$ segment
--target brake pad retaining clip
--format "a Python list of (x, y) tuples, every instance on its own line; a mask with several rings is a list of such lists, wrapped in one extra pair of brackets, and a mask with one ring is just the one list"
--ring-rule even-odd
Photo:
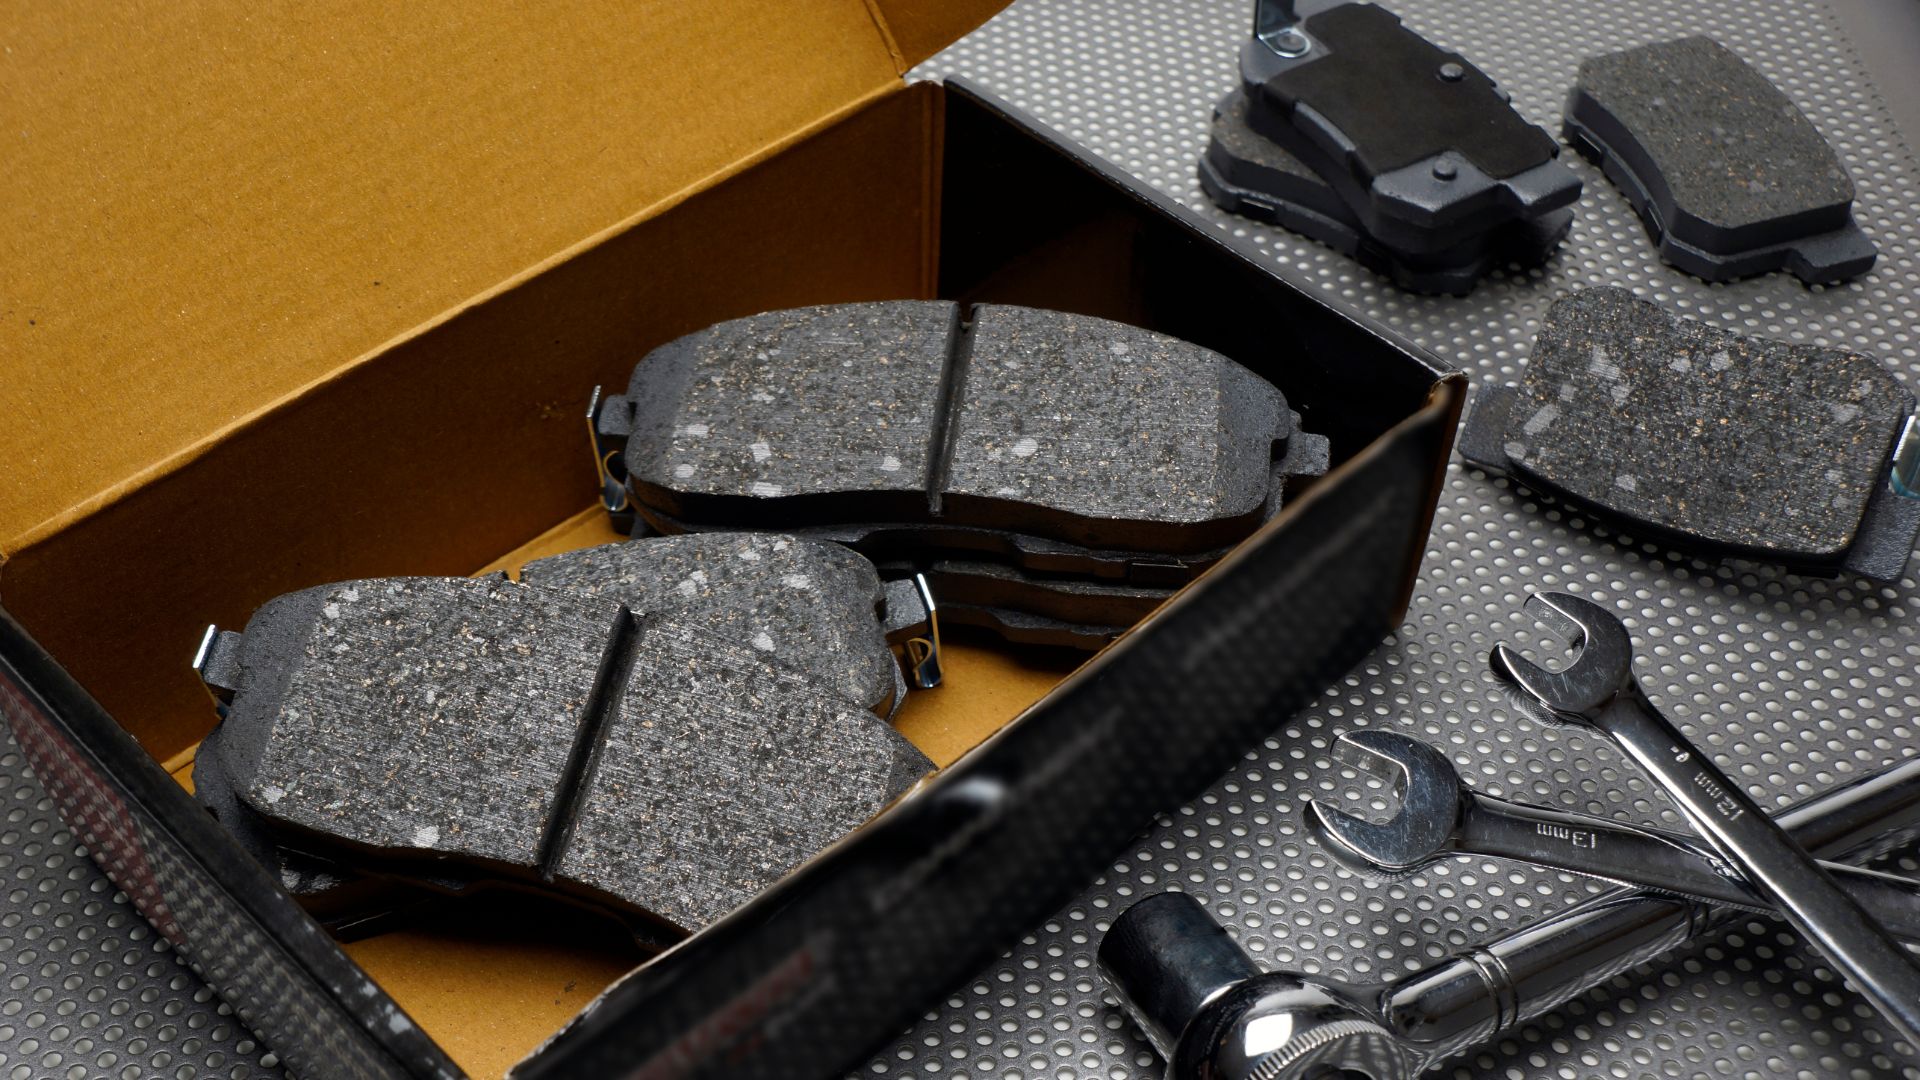
[(1300, 27), (1300, 19), (1295, 9), (1294, 0), (1256, 0), (1254, 38), (1277, 56), (1287, 59), (1297, 59), (1311, 50), (1313, 43)]
[(627, 488), (627, 471), (625, 461), (625, 446), (631, 425), (630, 412), (624, 395), (603, 395), (603, 386), (595, 385), (585, 415), (591, 452), (600, 489), (600, 499), (614, 528), (625, 535), (633, 530), (635, 514)]
[(219, 715), (224, 719), (238, 686), (240, 674), (238, 664), (243, 635), (237, 632), (223, 631), (215, 624), (208, 624), (191, 663), (192, 668), (213, 700)]
[(1920, 412), (1908, 416), (1892, 457), (1892, 467), (1890, 477), (1892, 489), (1896, 494), (1908, 499), (1920, 499)]

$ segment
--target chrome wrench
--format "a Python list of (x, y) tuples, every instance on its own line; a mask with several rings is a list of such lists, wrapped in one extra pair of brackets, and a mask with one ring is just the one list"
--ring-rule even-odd
[(1496, 674), (1532, 701), (1536, 718), (1592, 728), (1603, 732), (1659, 784), (1716, 852), (1737, 868), (1810, 944), (1828, 958), (1911, 1043), (1920, 1047), (1920, 965), (1794, 840), (1653, 707), (1631, 672), (1632, 642), (1623, 622), (1599, 605), (1562, 592), (1531, 596), (1526, 610), (1570, 645), (1579, 645), (1579, 656), (1557, 673), (1540, 667), (1503, 644), (1495, 647), (1490, 660)]
[[(1307, 800), (1306, 825), (1331, 857), (1352, 869), (1374, 876), (1401, 877), (1452, 855), (1474, 855), (1523, 861), (1692, 899), (1765, 913), (1774, 911), (1763, 895), (1697, 837), (1492, 797), (1467, 786), (1446, 754), (1427, 743), (1387, 729), (1361, 729), (1342, 733), (1333, 744), (1335, 757), (1363, 772), (1394, 782), (1400, 805), (1387, 821), (1368, 821), (1317, 800)], [(1920, 880), (1824, 861), (1821, 866), (1894, 935), (1909, 943), (1920, 943)]]

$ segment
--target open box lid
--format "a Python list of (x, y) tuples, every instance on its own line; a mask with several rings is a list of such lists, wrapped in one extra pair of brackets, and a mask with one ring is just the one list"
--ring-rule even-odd
[[(733, 266), (698, 259), (701, 229), (779, 229), (787, 201), (807, 205), (805, 186), (767, 191), (750, 211), (683, 227), (668, 214), (903, 89), (902, 72), (997, 9), (999, 0), (813, 0), (803, 3), (505, 5), (344, 3), (273, 10), (211, 0), (135, 12), (22, 10), (0, 56), (0, 119), (7, 134), (0, 232), (0, 601), (159, 759), (181, 765), (212, 719), (183, 659), (208, 621), (238, 620), (266, 597), (320, 581), (396, 573), (466, 574), (592, 503), (591, 490), (553, 483), (576, 459), (585, 391), (655, 343), (631, 337), (632, 311), (663, 303), (648, 325), (679, 333), (726, 314), (734, 293), (765, 302)], [(623, 259), (639, 233), (682, 232), (695, 269), (622, 264), (614, 289), (586, 282), (582, 263)], [(761, 274), (821, 275), (809, 259), (783, 256)], [(919, 213), (861, 195), (862, 214)], [(491, 500), (484, 521), (445, 525), (480, 500)], [(870, 182), (841, 169), (837, 182), (856, 190)], [(476, 391), (450, 407), (449, 385)], [(578, 399), (537, 388), (577, 385)]]
[(559, 7), (451, 2), (395, 5), (358, 0), (283, 8), (206, 0), (155, 8), (89, 9), (31, 5), (14, 13), (0, 60), (6, 199), (0, 213), (0, 562), (189, 461), (239, 428), (608, 231), (654, 215), (876, 96), (899, 88), (902, 73), (1003, 6), (998, 0), (813, 0), (801, 3), (578, 3)]

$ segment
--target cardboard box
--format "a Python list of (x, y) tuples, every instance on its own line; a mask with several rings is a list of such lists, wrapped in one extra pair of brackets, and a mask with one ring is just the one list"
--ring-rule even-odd
[(1149, 819), (1200, 788), (1397, 625), (1414, 577), (1462, 398), (1463, 379), (1400, 339), (1276, 277), (1222, 234), (974, 89), (900, 83), (900, 72), (986, 14), (986, 9), (876, 1), (535, 12), (359, 6), (285, 12), (213, 6), (72, 27), (53, 10), (27, 12), (13, 49), (21, 153), (11, 159), (0, 278), (0, 461), (0, 709), (76, 831), (140, 909), (293, 1070), (307, 1076), (449, 1075), (496, 1072), (602, 986), (628, 959), (592, 933), (520, 937), (506, 924), (388, 935), (352, 946), (358, 966), (228, 841), (175, 780), (215, 716), (186, 662), (206, 622), (236, 625), (269, 596), (328, 580), (409, 573), (469, 573), (604, 539), (580, 414), (593, 384), (619, 385), (647, 348), (717, 320), (798, 304), (925, 296), (1031, 304), (1117, 318), (1215, 347), (1276, 382), (1334, 449), (1337, 467), (1232, 556), (1115, 646), (1078, 668), (982, 643), (958, 645), (950, 685), (915, 702), (902, 727), (944, 767), (939, 777), (730, 917), (632, 972), (516, 1071), (521, 1076), (815, 1075), (845, 1070), (1085, 883)]

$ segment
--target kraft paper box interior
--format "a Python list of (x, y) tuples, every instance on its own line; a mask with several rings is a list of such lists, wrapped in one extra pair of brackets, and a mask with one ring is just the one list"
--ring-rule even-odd
[[(35, 8), (17, 16), (7, 69), (8, 188), (0, 281), (0, 710), (66, 819), (115, 882), (288, 1068), (305, 1076), (498, 1075), (526, 1054), (515, 1075), (807, 1075), (843, 1072), (1078, 889), (1141, 827), (1200, 788), (1397, 625), (1420, 556), (1464, 390), (1461, 376), (1360, 317), (1273, 275), (1227, 237), (971, 86), (905, 85), (900, 74), (999, 6), (850, 2), (512, 8), (339, 5), (278, 11), (215, 3), (140, 13)], [(934, 296), (1059, 308), (1128, 321), (1219, 349), (1280, 386), (1311, 430), (1332, 437), (1335, 467), (1213, 571), (1093, 660), (956, 635), (944, 688), (912, 697), (899, 725), (941, 768), (935, 779), (726, 919), (655, 958), (588, 916), (503, 896), (339, 947), (189, 797), (193, 748), (217, 718), (187, 662), (207, 623), (236, 626), (274, 594), (347, 577), (481, 572), (616, 538), (601, 513), (581, 415), (594, 385), (618, 386), (650, 347), (718, 320), (799, 304)]]

